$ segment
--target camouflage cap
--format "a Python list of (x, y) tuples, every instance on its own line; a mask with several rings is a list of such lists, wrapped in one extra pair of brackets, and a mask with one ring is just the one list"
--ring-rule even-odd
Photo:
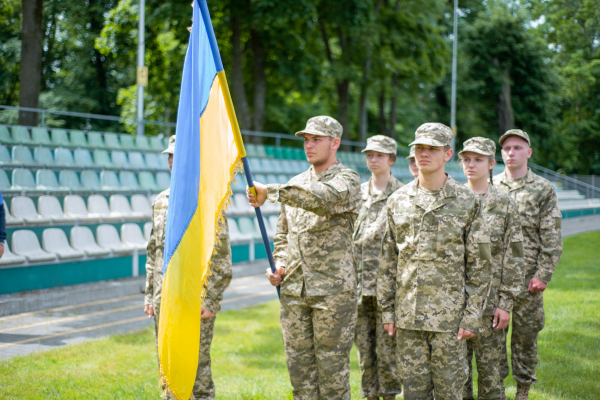
[(397, 154), (397, 142), (393, 139), (387, 136), (381, 135), (377, 135), (367, 139), (367, 144), (366, 148), (362, 151), (363, 153), (369, 151), (374, 151), (387, 154)]
[(175, 148), (175, 143), (176, 135), (172, 135), (169, 139), (168, 147), (161, 153), (164, 154), (174, 154)]
[(412, 159), (416, 158), (415, 157), (415, 146), (410, 146), (410, 151), (409, 156), (406, 157), (407, 160)]
[(304, 130), (295, 133), (296, 136), (301, 137), (305, 134), (310, 134), (320, 136), (326, 136), (334, 138), (341, 138), (343, 131), (343, 127), (338, 121), (331, 117), (327, 116), (318, 116), (309, 119)]
[(496, 149), (496, 145), (491, 139), (480, 137), (474, 137), (464, 142), (463, 146), (463, 150), (459, 152), (459, 155), (466, 152), (472, 152), (486, 156), (495, 156)]
[(499, 144), (502, 145), (503, 141), (507, 138), (511, 136), (517, 136), (527, 141), (528, 144), (531, 145), (530, 139), (527, 133), (522, 130), (518, 129), (512, 129), (507, 131), (501, 136), (499, 140)]
[(453, 136), (451, 129), (445, 125), (440, 123), (425, 123), (416, 130), (415, 137), (415, 141), (409, 144), (409, 146), (420, 144), (438, 147), (450, 146)]

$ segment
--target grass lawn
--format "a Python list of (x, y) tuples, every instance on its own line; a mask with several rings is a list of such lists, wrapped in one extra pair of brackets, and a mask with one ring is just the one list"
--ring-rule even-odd
[[(539, 338), (540, 362), (537, 370), (539, 383), (532, 388), (530, 400), (600, 399), (600, 288), (600, 232), (577, 235), (564, 240), (565, 249), (561, 262), (545, 295), (546, 325)], [(142, 331), (31, 355), (0, 361), (0, 399), (159, 399), (159, 394), (155, 347), (153, 331), (149, 328)], [(278, 302), (272, 302), (248, 309), (225, 312), (219, 315), (212, 349), (213, 373), (219, 399), (292, 399), (278, 317)], [(351, 353), (351, 369), (352, 399), (359, 399), (359, 377), (356, 350)], [(509, 400), (514, 397), (516, 383), (510, 377), (507, 381)]]

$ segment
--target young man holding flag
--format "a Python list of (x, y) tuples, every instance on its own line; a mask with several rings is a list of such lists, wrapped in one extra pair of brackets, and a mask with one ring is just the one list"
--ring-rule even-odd
[(305, 129), (295, 134), (304, 138), (304, 147), (307, 159), (313, 165), (305, 172), (296, 176), (284, 185), (255, 183), (256, 196), (248, 190), (248, 197), (252, 207), (259, 207), (267, 200), (282, 203), (274, 242), (275, 274), (269, 268), (266, 275), (274, 286), (281, 286), (281, 322), (290, 378), (293, 388), (293, 395), (295, 400), (350, 400), (350, 370), (349, 355), (352, 345), (357, 315), (356, 280), (352, 234), (360, 202), (360, 179), (357, 173), (343, 166), (336, 156), (342, 134), (342, 126), (333, 118), (326, 116), (310, 118)]

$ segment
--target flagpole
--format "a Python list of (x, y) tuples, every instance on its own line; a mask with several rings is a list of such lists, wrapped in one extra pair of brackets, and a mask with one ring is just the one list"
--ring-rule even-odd
[[(199, 5), (213, 55), (215, 62), (218, 76), (232, 128), (237, 149), (242, 161), (249, 190), (256, 196), (256, 191), (253, 180), (242, 137), (229, 89), (224, 69), (223, 67), (207, 5), (206, 0), (197, 0)], [(261, 210), (258, 206), (255, 210), (257, 220), (271, 269), (273, 273), (277, 272), (269, 240), (267, 234)], [(280, 287), (276, 286), (278, 297), (280, 297)]]

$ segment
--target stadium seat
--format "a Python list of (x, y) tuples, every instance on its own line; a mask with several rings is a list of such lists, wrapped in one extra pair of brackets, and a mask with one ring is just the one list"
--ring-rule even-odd
[(253, 180), (264, 184), (270, 183), (267, 180), (267, 179), (266, 175), (262, 174), (257, 174), (253, 175)]
[(239, 193), (235, 194), (234, 194), (233, 198), (235, 203), (235, 207), (238, 211), (239, 215), (252, 215), (255, 213), (254, 212), (253, 208), (249, 205), (248, 200), (245, 194)]
[(170, 136), (166, 136), (164, 137), (163, 138), (163, 150), (168, 148)]
[(0, 126), (0, 143), (5, 144), (15, 144), (18, 142), (15, 142), (12, 138), (10, 134), (7, 126), (1, 125)]
[(59, 259), (73, 259), (85, 257), (84, 251), (74, 249), (70, 246), (65, 233), (61, 228), (48, 228), (43, 231), (42, 236), (42, 247), (45, 251), (55, 253)]
[(276, 175), (272, 174), (268, 174), (270, 175), (267, 175), (265, 183), (274, 184), (279, 183), (279, 181)]
[(231, 245), (246, 243), (253, 241), (253, 236), (249, 234), (245, 234), (241, 232), (239, 228), (236, 220), (232, 218), (228, 218), (228, 222), (230, 238)]
[(126, 150), (136, 150), (136, 146), (134, 140), (134, 136), (130, 134), (120, 134), (119, 136), (121, 147), (122, 148)]
[(100, 215), (94, 214), (90, 214), (82, 197), (78, 195), (66, 195), (64, 201), (64, 211), (66, 216), (75, 218), (79, 221), (86, 222), (99, 222), (101, 218), (100, 219)]
[(125, 152), (120, 150), (112, 150), (111, 155), (112, 165), (118, 169), (127, 168), (131, 167), (130, 166)]
[(97, 149), (93, 151), (93, 159), (95, 166), (102, 168), (113, 168), (113, 165), (108, 152), (105, 150), (101, 150)]
[(134, 169), (146, 169), (147, 166), (146, 166), (142, 153), (138, 152), (130, 152), (128, 155), (130, 167)]
[(102, 134), (99, 132), (88, 132), (87, 136), (89, 148), (98, 149), (104, 149), (106, 146), (103, 139)]
[(118, 254), (127, 254), (131, 253), (134, 249), (133, 247), (123, 244), (120, 239), (117, 229), (111, 225), (106, 225), (102, 224), (96, 228), (96, 236), (98, 245), (105, 248), (110, 249), (113, 253)]
[(139, 180), (139, 184), (142, 189), (145, 189), (151, 191), (157, 191), (160, 189), (157, 185), (153, 174), (147, 171), (143, 171), (138, 174)]
[(15, 254), (25, 257), (30, 262), (35, 262), (52, 261), (56, 259), (56, 255), (55, 254), (44, 251), (40, 246), (39, 240), (34, 232), (30, 230), (17, 230), (12, 235), (12, 246)]
[(27, 128), (23, 126), (13, 126), (12, 131), (12, 137), (15, 142), (24, 145), (33, 145), (34, 143), (31, 138), (31, 137)]
[(13, 187), (21, 189), (31, 190), (35, 190), (36, 188), (34, 177), (31, 171), (27, 169), (14, 169), (12, 173), (12, 177)]
[(23, 263), (26, 261), (25, 257), (20, 256), (13, 253), (10, 250), (7, 242), (4, 242), (4, 252), (1, 258), (0, 259), (0, 265), (18, 264)]
[(134, 212), (131, 207), (126, 197), (117, 193), (116, 195), (111, 195), (109, 201), (111, 213), (120, 214), (127, 220), (132, 220), (145, 218), (144, 214), (140, 212)]
[(249, 144), (245, 144), (245, 148), (247, 155), (247, 157), (252, 158), (258, 158), (256, 147), (254, 144), (248, 143)]
[(169, 169), (168, 158), (169, 154), (160, 154), (159, 157), (161, 169), (168, 171), (171, 169)]
[(110, 250), (98, 246), (95, 240), (92, 232), (89, 227), (84, 227), (76, 226), (71, 229), (70, 234), (70, 243), (73, 248), (84, 252), (87, 256), (92, 257), (106, 256), (110, 254)]
[(81, 149), (77, 148), (79, 149), (75, 149), (73, 153), (74, 157), (74, 161), (77, 167), (79, 167), (88, 168), (93, 167), (94, 163), (90, 151), (86, 149)]
[(121, 226), (121, 239), (124, 244), (135, 248), (139, 251), (145, 251), (147, 247), (147, 242), (144, 237), (142, 230), (138, 224), (132, 223), (126, 223)]
[(29, 148), (21, 145), (17, 145), (12, 147), (12, 162), (15, 164), (22, 164), (26, 166), (33, 166), (37, 165), (32, 156), (32, 154)]
[(9, 151), (7, 147), (3, 145), (0, 145), (0, 164), (3, 165), (11, 164), (12, 160)]
[(116, 190), (121, 190), (121, 185), (119, 179), (115, 171), (102, 171), (100, 174), (100, 178), (103, 189)]
[(144, 230), (144, 237), (147, 243), (148, 242), (149, 242), (151, 236), (152, 228), (152, 222), (146, 222), (144, 225), (143, 232)]
[(262, 169), (262, 165), (259, 160), (260, 159), (254, 158), (249, 158), (249, 163), (252, 174), (262, 173), (264, 172)]
[(37, 211), (33, 201), (30, 197), (22, 196), (15, 196), (11, 201), (11, 211), (13, 216), (22, 220), (29, 224), (47, 224), (51, 222), (50, 218), (39, 215)]
[(70, 133), (70, 141), (71, 147), (87, 148), (89, 146), (84, 132), (80, 130), (71, 130)]
[[(264, 223), (268, 238), (272, 239), (274, 237), (276, 230), (273, 229), (268, 220), (265, 220)], [(258, 232), (262, 239), (262, 235), (260, 235), (260, 229), (257, 218), (253, 218), (254, 222), (255, 231)]]
[(154, 136), (156, 137), (150, 137), (150, 149), (158, 152), (162, 152), (165, 148), (163, 145), (163, 141), (162, 138)]
[(162, 169), (162, 164), (159, 156), (155, 153), (146, 153), (144, 155), (146, 168), (156, 170), (158, 170)]
[(244, 176), (240, 174), (236, 174), (234, 177), (235, 181), (231, 181), (231, 189), (233, 193), (245, 193), (246, 187), (246, 181)]
[(10, 190), (11, 186), (7, 173), (4, 170), (0, 169), (0, 190), (6, 192)]
[(135, 194), (131, 196), (131, 208), (134, 212), (141, 213), (144, 217), (149, 218), (151, 217), (152, 211), (151, 205), (147, 197), (139, 194)]
[(44, 191), (59, 191), (68, 192), (70, 188), (60, 186), (58, 180), (54, 171), (46, 169), (41, 169), (36, 172), (36, 176), (37, 188)]
[(154, 201), (158, 195), (159, 194), (153, 193), (155, 194), (149, 194), (148, 197), (150, 204), (152, 205)]
[(45, 146), (50, 146), (51, 144), (50, 137), (48, 131), (44, 128), (41, 127), (37, 127), (32, 129), (32, 141), (37, 144)]
[(73, 158), (73, 153), (68, 149), (59, 147), (54, 150), (55, 160), (56, 164), (63, 166), (75, 166), (75, 162)]
[(100, 195), (92, 195), (88, 197), (88, 212), (91, 214), (99, 215), (102, 221), (111, 221), (118, 222), (123, 220), (125, 216), (121, 213), (112, 211), (110, 210), (109, 205), (105, 197)]
[(135, 138), (135, 148), (140, 151), (150, 151), (150, 147), (147, 136), (141, 135), (137, 135), (136, 133)]
[(265, 146), (261, 144), (257, 144), (256, 147), (257, 157), (262, 158), (264, 158), (268, 157), (267, 152), (266, 154)]
[(38, 200), (38, 206), (39, 214), (43, 217), (48, 218), (52, 220), (52, 222), (58, 223), (75, 222), (77, 218), (70, 216), (65, 215), (59, 201), (57, 197), (45, 195), (46, 196), (40, 196)]
[(254, 228), (254, 224), (250, 218), (248, 217), (242, 217), (237, 219), (238, 225), (240, 232), (244, 234), (251, 235), (255, 241), (262, 240), (262, 237), (259, 231), (258, 231)]
[(158, 172), (156, 175), (156, 180), (159, 190), (164, 190), (170, 187), (170, 174), (165, 172)]
[(45, 166), (52, 166), (56, 163), (53, 155), (51, 149), (47, 147), (40, 147), (33, 148), (33, 156), (36, 163)]
[(140, 188), (138, 182), (134, 173), (129, 171), (121, 171), (119, 174), (119, 178), (122, 187), (131, 190), (137, 190)]
[(4, 200), (3, 205), (5, 212), (5, 217), (6, 225), (9, 226), (20, 225), (24, 223), (24, 220), (21, 218), (17, 218), (15, 217), (10, 213), (6, 203)]
[(78, 177), (76, 172), (72, 170), (60, 170), (59, 173), (59, 183), (61, 187), (65, 187), (72, 191), (87, 191), (87, 189), (83, 188)]
[(280, 184), (286, 184), (289, 180), (290, 179), (289, 176), (281, 174), (280, 173), (277, 177), (278, 180), (276, 181)]
[(118, 135), (114, 133), (105, 133), (104, 135), (104, 139), (106, 148), (112, 149), (115, 150), (121, 149), (121, 147), (120, 143), (118, 139)]
[(85, 170), (81, 172), (81, 180), (82, 188), (95, 191), (96, 190), (102, 190), (102, 185), (98, 173), (93, 171)]
[(51, 145), (57, 147), (69, 147), (70, 145), (69, 139), (66, 131), (62, 129), (53, 129), (51, 132)]

